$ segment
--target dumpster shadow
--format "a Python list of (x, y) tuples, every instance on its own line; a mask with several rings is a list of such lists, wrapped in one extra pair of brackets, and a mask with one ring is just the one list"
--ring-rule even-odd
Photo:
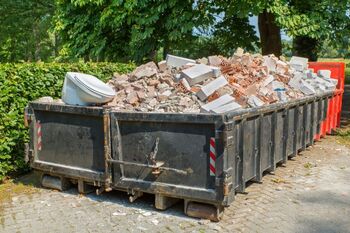
[(20, 184), (37, 188), (42, 188), (40, 181), (40, 173), (34, 171), (19, 177), (13, 180), (15, 184)]
[[(120, 205), (126, 208), (136, 209), (140, 211), (153, 211), (162, 214), (179, 217), (190, 219), (196, 219), (188, 216), (184, 214), (184, 201), (180, 199), (178, 202), (166, 210), (159, 210), (154, 207), (155, 199), (155, 195), (145, 193), (134, 202), (133, 203), (129, 202), (129, 198), (128, 194), (124, 191), (113, 190), (110, 192), (105, 192), (100, 195), (98, 195), (94, 192), (84, 195), (88, 198), (93, 201), (98, 202), (113, 203), (112, 204)], [(14, 180), (14, 183), (20, 184), (37, 188), (41, 189), (52, 190), (48, 188), (42, 187), (40, 181), (40, 173), (34, 171), (29, 173)], [(79, 193), (76, 185), (72, 185), (72, 187), (66, 191), (60, 192), (69, 195), (79, 196)]]

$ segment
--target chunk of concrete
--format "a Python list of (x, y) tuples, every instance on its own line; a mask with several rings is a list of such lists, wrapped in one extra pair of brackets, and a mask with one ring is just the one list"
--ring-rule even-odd
[(298, 71), (302, 71), (308, 68), (308, 59), (303, 57), (293, 56), (292, 57), (290, 61), (290, 64), (294, 69)]
[(196, 63), (195, 60), (190, 59), (181, 57), (168, 54), (166, 58), (166, 64), (171, 67), (180, 67), (187, 64), (188, 63)]
[(259, 94), (262, 94), (260, 95), (265, 96), (269, 94), (270, 90), (269, 89), (265, 87), (261, 87), (259, 90)]
[(132, 82), (133, 81), (143, 78), (149, 78), (157, 74), (158, 70), (158, 69), (157, 65), (153, 62), (149, 62), (136, 68), (132, 73), (130, 78)]
[(227, 94), (225, 94), (217, 99), (210, 102), (202, 106), (200, 112), (203, 113), (208, 113), (213, 109), (217, 108), (221, 106), (229, 103), (234, 101), (235, 99), (231, 96)]
[(303, 74), (301, 73), (296, 73), (298, 74), (294, 74), (293, 79), (292, 77), (288, 83), (289, 86), (296, 90), (299, 90), (300, 88), (300, 82), (302, 78)]
[(216, 113), (218, 114), (228, 112), (233, 110), (240, 109), (242, 106), (235, 102), (230, 102), (230, 103), (220, 106), (211, 110), (212, 113)]
[(209, 78), (211, 78), (214, 76), (211, 67), (206, 65), (200, 64), (194, 66), (189, 68), (182, 71), (182, 74), (188, 82), (190, 86), (191, 86), (204, 81)]
[(180, 82), (187, 91), (191, 91), (191, 89), (190, 85), (186, 79), (184, 78), (180, 80)]
[(202, 101), (206, 100), (209, 96), (213, 94), (215, 91), (228, 84), (228, 83), (225, 77), (223, 76), (219, 76), (221, 77), (217, 78), (201, 88), (197, 93), (198, 98)]
[(238, 47), (234, 53), (234, 56), (241, 57), (243, 56), (244, 52), (244, 50), (242, 48)]
[(196, 60), (197, 63), (202, 64), (208, 65), (208, 61), (209, 63), (208, 58), (204, 57)]
[(220, 57), (216, 56), (209, 56), (208, 59), (209, 65), (213, 66), (217, 66), (221, 65), (222, 61)]
[(285, 90), (285, 88), (284, 83), (283, 83), (279, 81), (273, 81), (272, 84), (272, 88), (274, 91)]
[(247, 102), (249, 106), (254, 107), (259, 107), (264, 105), (265, 103), (256, 96), (254, 95), (253, 95), (249, 97)]
[(262, 87), (266, 87), (268, 85), (273, 81), (274, 81), (274, 76), (272, 75), (268, 75), (268, 77), (263, 81), (262, 86)]
[(288, 101), (288, 96), (286, 95), (286, 91), (277, 91), (277, 97), (278, 97), (280, 101), (284, 102)]
[(158, 69), (162, 72), (166, 71), (167, 67), (167, 63), (166, 60), (165, 60), (158, 62)]
[(268, 68), (268, 72), (275, 72), (276, 70), (276, 61), (273, 57), (267, 56), (263, 56), (264, 62), (263, 61), (263, 66), (266, 66)]
[(184, 77), (180, 74), (175, 74), (174, 78), (174, 82), (176, 83), (180, 82), (180, 80)]

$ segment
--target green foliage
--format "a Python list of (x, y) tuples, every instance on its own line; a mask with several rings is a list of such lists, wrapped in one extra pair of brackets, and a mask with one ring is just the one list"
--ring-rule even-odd
[(21, 60), (30, 61), (36, 61), (41, 60), (45, 61), (49, 60), (51, 56), (55, 56), (55, 54), (57, 43), (57, 39), (55, 35), (48, 30), (51, 26), (51, 21), (54, 11), (54, 0), (10, 0), (0, 0), (0, 62), (12, 62)]
[[(328, 40), (332, 45), (336, 45), (343, 40), (344, 36), (348, 37), (350, 30), (350, 1), (346, 0), (316, 0), (312, 1), (296, 0), (276, 0), (272, 1), (252, 0), (217, 0), (216, 2), (221, 8), (226, 9), (225, 12), (231, 14), (235, 14), (240, 17), (247, 17), (248, 14), (258, 15), (266, 10), (266, 11), (274, 14), (276, 22), (281, 28), (285, 30), (288, 35), (294, 38), (298, 36), (304, 36), (312, 38), (318, 41)], [(348, 44), (348, 40), (344, 44)]]
[(210, 15), (205, 14), (206, 8), (202, 5), (201, 1), (187, 0), (163, 0), (159, 1), (145, 0), (137, 1), (101, 0), (97, 1), (83, 0), (59, 0), (57, 3), (57, 9), (55, 19), (55, 30), (62, 35), (64, 46), (60, 54), (68, 58), (72, 56), (77, 57), (82, 57), (87, 60), (124, 61), (133, 60), (140, 62), (147, 60), (155, 60), (158, 49), (163, 48), (167, 51), (170, 45), (175, 45), (192, 37), (192, 30), (197, 25), (204, 26), (206, 21), (210, 21)]
[(68, 71), (78, 71), (94, 75), (104, 81), (108, 80), (114, 72), (125, 73), (130, 71), (134, 68), (134, 64), (100, 63), (75, 63), (71, 64), (59, 63), (25, 63), (21, 64), (0, 64), (0, 181), (8, 172), (22, 170), (25, 166), (23, 159), (23, 144), (28, 141), (28, 131), (23, 124), (23, 111), (28, 102), (43, 96), (51, 96), (55, 98), (60, 98), (65, 74)]

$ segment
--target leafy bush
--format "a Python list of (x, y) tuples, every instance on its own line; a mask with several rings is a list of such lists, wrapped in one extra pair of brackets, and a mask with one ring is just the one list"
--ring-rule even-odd
[(0, 64), (0, 182), (9, 172), (22, 171), (26, 168), (23, 158), (24, 150), (24, 143), (28, 141), (28, 131), (23, 124), (23, 115), (24, 109), (28, 102), (44, 96), (51, 96), (55, 98), (60, 98), (65, 74), (68, 71), (78, 71), (94, 75), (104, 81), (108, 80), (114, 72), (123, 73), (129, 72), (134, 68), (134, 64), (102, 63), (76, 63), (72, 64), (60, 63), (23, 63), (19, 64)]

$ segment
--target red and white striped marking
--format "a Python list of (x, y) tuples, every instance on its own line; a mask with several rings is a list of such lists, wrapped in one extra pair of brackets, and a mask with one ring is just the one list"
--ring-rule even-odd
[(209, 163), (210, 176), (215, 176), (216, 172), (215, 164), (216, 162), (216, 158), (215, 143), (215, 139), (216, 138), (212, 137), (210, 139), (210, 165)]
[(41, 151), (42, 147), (42, 137), (41, 126), (40, 121), (37, 121), (36, 125), (37, 129), (37, 150), (40, 151)]

